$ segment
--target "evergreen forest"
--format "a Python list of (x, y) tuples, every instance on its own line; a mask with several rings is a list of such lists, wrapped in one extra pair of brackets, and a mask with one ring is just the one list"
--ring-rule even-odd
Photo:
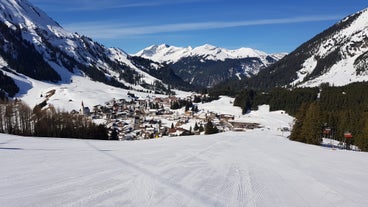
[[(243, 113), (247, 113), (249, 110), (256, 109), (257, 105), (269, 104), (272, 110), (284, 110), (289, 114), (297, 118), (290, 136), (291, 140), (317, 145), (321, 144), (322, 138), (327, 136), (338, 141), (345, 142), (344, 133), (352, 133), (352, 138), (347, 141), (357, 146), (364, 151), (368, 151), (368, 83), (354, 83), (349, 85), (340, 87), (334, 87), (324, 84), (317, 88), (298, 88), (292, 89), (282, 88), (278, 88), (267, 91), (245, 89), (238, 94), (233, 104), (239, 106), (243, 109)], [(327, 128), (331, 131), (327, 134), (323, 134)]]
[(68, 112), (58, 111), (53, 108), (54, 107), (43, 108), (42, 105), (38, 105), (33, 109), (21, 101), (17, 100), (13, 101), (9, 101), (5, 99), (0, 99), (0, 133), (12, 134), (26, 136), (49, 137), (74, 138), (89, 139), (108, 139), (107, 131), (104, 125), (97, 125), (85, 116), (77, 114), (72, 114)]

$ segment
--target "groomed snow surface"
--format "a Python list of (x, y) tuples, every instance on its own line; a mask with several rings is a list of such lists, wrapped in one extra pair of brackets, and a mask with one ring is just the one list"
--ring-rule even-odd
[(213, 135), (155, 139), (139, 141), (103, 141), (20, 137), (0, 134), (0, 206), (48, 206), (192, 206), (334, 206), (366, 206), (368, 202), (368, 153), (332, 149), (289, 141), (286, 136), (275, 128), (287, 125), (292, 118), (281, 112), (259, 111), (248, 115), (242, 119), (259, 120), (266, 128), (243, 132), (230, 132)]

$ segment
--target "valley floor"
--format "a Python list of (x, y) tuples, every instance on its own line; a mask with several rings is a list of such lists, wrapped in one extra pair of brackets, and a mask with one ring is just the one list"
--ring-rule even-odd
[(208, 136), (199, 136), (157, 139), (129, 142), (36, 138), (27, 138), (0, 134), (0, 206), (156, 206), (312, 206), (365, 206), (368, 202), (368, 153), (336, 150), (289, 141), (278, 131), (271, 129), (260, 129), (258, 130), (238, 133), (231, 132)]

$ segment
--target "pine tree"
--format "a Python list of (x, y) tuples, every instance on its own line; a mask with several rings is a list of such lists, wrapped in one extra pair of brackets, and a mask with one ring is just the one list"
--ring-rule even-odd
[(186, 104), (185, 109), (186, 112), (189, 111), (190, 106), (188, 105), (190, 104)]
[(113, 129), (113, 131), (112, 131), (110, 139), (113, 140), (118, 140), (118, 133), (117, 129)]
[(203, 132), (205, 130), (203, 126), (203, 124), (201, 124), (199, 128), (199, 132)]
[(195, 122), (194, 131), (198, 131), (199, 130), (199, 126), (198, 126), (197, 122)]
[(173, 103), (172, 101), (171, 108), (171, 109), (176, 110), (176, 109), (180, 109), (181, 107), (178, 101), (174, 101)]
[(319, 104), (317, 103), (311, 103), (306, 112), (305, 118), (303, 124), (301, 131), (301, 137), (305, 138), (306, 142), (306, 143), (318, 145), (321, 143), (322, 139), (321, 140), (322, 125), (320, 119), (320, 111)]
[(216, 126), (215, 127), (209, 119), (208, 121), (205, 128), (205, 134), (215, 134), (219, 132), (219, 131)]
[(354, 144), (358, 146), (359, 146), (360, 150), (367, 151), (368, 151), (368, 117), (365, 121), (365, 124), (363, 128), (359, 134), (356, 134), (358, 135), (354, 137)]
[(301, 133), (303, 125), (303, 124), (308, 106), (309, 105), (305, 104), (306, 103), (302, 104), (298, 111), (296, 115), (296, 119), (290, 136), (290, 139), (295, 141), (306, 142), (305, 136), (304, 138)]

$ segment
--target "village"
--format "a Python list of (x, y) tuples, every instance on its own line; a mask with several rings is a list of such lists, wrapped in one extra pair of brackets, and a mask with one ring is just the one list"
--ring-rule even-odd
[(81, 113), (89, 117), (96, 123), (102, 123), (107, 127), (109, 139), (114, 140), (134, 140), (158, 138), (165, 136), (181, 136), (198, 135), (208, 133), (214, 133), (230, 131), (244, 131), (248, 129), (260, 128), (260, 124), (253, 123), (238, 122), (234, 120), (234, 115), (230, 114), (220, 114), (198, 108), (198, 104), (211, 101), (208, 96), (200, 94), (193, 94), (184, 98), (180, 98), (173, 96), (164, 97), (146, 96), (145, 98), (139, 97), (132, 93), (128, 92), (128, 99), (113, 99), (107, 102), (103, 105), (97, 105), (92, 108), (86, 107), (82, 104)]

